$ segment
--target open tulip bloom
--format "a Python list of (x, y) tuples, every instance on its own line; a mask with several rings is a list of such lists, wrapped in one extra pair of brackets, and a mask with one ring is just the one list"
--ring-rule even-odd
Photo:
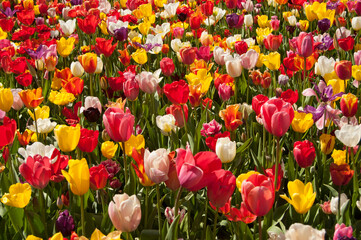
[(361, 73), (361, 0), (325, 1), (287, 0), (221, 0), (184, 1), (172, 0), (121, 0), (17, 1), (3, 0), (0, 6), (0, 224), (4, 230), (0, 232), (0, 239), (53, 240), (74, 239), (107, 240), (114, 239), (288, 239), (361, 239), (359, 212), (361, 208), (360, 173), (361, 112), (359, 108)]

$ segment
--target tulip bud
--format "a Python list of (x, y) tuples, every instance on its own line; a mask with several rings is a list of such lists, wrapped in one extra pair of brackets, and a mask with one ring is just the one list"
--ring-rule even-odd
[(327, 155), (331, 153), (333, 151), (335, 143), (335, 136), (333, 136), (329, 134), (323, 134), (320, 136), (321, 150), (322, 152)]
[(102, 72), (103, 68), (103, 63), (100, 57), (97, 57), (97, 64), (96, 69), (94, 73), (96, 74), (100, 74)]
[(346, 94), (344, 94), (341, 98), (340, 104), (341, 110), (344, 116), (348, 117), (352, 117), (356, 114), (358, 107), (358, 98), (354, 95), (350, 93)]
[(217, 139), (216, 148), (216, 153), (222, 162), (223, 163), (228, 163), (234, 160), (234, 159), (236, 155), (236, 143), (235, 141), (231, 141), (228, 137), (223, 137), (225, 138), (219, 138)]
[(110, 137), (105, 128), (102, 132), (102, 140), (105, 141), (110, 141)]
[(60, 213), (58, 218), (56, 221), (56, 227), (57, 231), (61, 232), (63, 236), (70, 236), (71, 232), (74, 231), (75, 227), (74, 220), (72, 216), (70, 214), (68, 210), (64, 210), (64, 211)]
[(64, 205), (62, 200), (61, 197), (58, 197), (57, 202), (56, 201), (57, 207), (61, 210), (62, 209)]
[(315, 149), (312, 142), (306, 140), (302, 142), (300, 141), (298, 141), (294, 143), (294, 147), (293, 151), (294, 157), (296, 161), (301, 168), (306, 168), (312, 165), (313, 162), (316, 156)]
[(233, 91), (231, 86), (225, 83), (223, 83), (219, 85), (218, 90), (219, 97), (225, 102), (228, 101), (233, 94)]
[(84, 73), (84, 69), (80, 63), (79, 61), (75, 61), (77, 62), (72, 62), (70, 67), (71, 71), (72, 74), (76, 77), (81, 77)]
[(171, 76), (173, 73), (175, 69), (175, 67), (172, 59), (165, 57), (167, 58), (163, 58), (160, 62), (160, 67), (162, 71), (162, 73), (166, 76)]
[(251, 27), (253, 24), (253, 18), (251, 14), (248, 14), (244, 16), (244, 23), (246, 27)]
[(338, 77), (342, 80), (346, 80), (351, 78), (352, 72), (352, 65), (351, 61), (343, 60), (342, 61), (336, 62), (334, 68), (335, 71)]

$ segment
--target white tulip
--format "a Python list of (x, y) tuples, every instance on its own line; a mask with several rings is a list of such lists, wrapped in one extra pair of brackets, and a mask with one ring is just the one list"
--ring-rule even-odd
[(315, 229), (310, 226), (301, 224), (302, 223), (295, 223), (290, 226), (290, 227), (286, 232), (285, 234), (286, 240), (324, 240), (326, 231), (324, 229), (320, 230)]
[[(338, 203), (339, 199), (338, 196), (336, 197), (332, 197), (330, 203), (331, 212), (336, 215), (337, 215), (338, 211)], [(348, 196), (344, 193), (341, 194), (341, 199), (340, 206), (341, 210), (348, 204), (349, 200), (347, 197)]]
[(356, 31), (360, 30), (361, 28), (361, 17), (360, 16), (352, 18), (352, 23), (351, 21), (352, 25), (352, 28)]
[(76, 77), (81, 77), (84, 73), (84, 69), (79, 61), (75, 61), (77, 62), (72, 62), (70, 68), (72, 74)]
[(166, 114), (168, 115), (161, 116), (157, 116), (156, 119), (156, 123), (158, 127), (161, 131), (163, 135), (167, 136), (169, 135), (171, 131), (175, 131), (177, 127), (176, 128), (175, 121), (176, 121), (174, 116), (171, 114)]
[(234, 159), (236, 155), (236, 142), (234, 141), (232, 141), (227, 137), (223, 138), (218, 138), (216, 144), (216, 153), (218, 157), (222, 162), (223, 163), (228, 163), (234, 160)]
[(62, 20), (59, 20), (60, 27), (62, 32), (67, 36), (71, 35), (75, 31), (76, 25), (76, 19), (70, 19), (72, 20), (67, 20), (66, 22)]
[(152, 181), (157, 184), (168, 180), (168, 175), (170, 164), (170, 162), (168, 156), (169, 152), (167, 149), (161, 148), (151, 152), (150, 153), (148, 149), (145, 150), (144, 155), (144, 168), (145, 172), (151, 181)]
[(254, 26), (253, 25), (253, 16), (250, 14), (248, 14), (244, 16), (244, 23), (246, 27)]
[(334, 71), (334, 66), (336, 62), (332, 57), (330, 58), (328, 58), (324, 56), (320, 56), (318, 59), (318, 60), (315, 65), (315, 74), (320, 75), (321, 75), (323, 78), (326, 74), (331, 73)]
[[(46, 134), (52, 132), (55, 127), (58, 124), (55, 122), (51, 122), (49, 118), (44, 119), (38, 118), (36, 122), (37, 122), (37, 127), (38, 133), (42, 134)], [(28, 126), (28, 129), (32, 131), (32, 132), (36, 132), (36, 127), (34, 122), (33, 125)]]
[(354, 148), (353, 147), (357, 146), (361, 138), (361, 125), (354, 125), (346, 124), (341, 127), (341, 130), (336, 130), (335, 133), (336, 138), (342, 142), (345, 146)]

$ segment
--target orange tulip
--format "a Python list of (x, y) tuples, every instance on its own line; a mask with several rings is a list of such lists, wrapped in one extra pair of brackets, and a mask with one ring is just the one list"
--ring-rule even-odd
[(88, 53), (78, 56), (78, 60), (81, 64), (86, 72), (89, 73), (94, 73), (96, 69), (97, 65), (97, 55), (94, 53)]
[(25, 146), (29, 144), (30, 141), (32, 136), (35, 133), (28, 131), (24, 131), (22, 135), (19, 131), (15, 132), (17, 133), (17, 137), (19, 142), (21, 146)]
[(128, 50), (126, 48), (123, 50), (118, 50), (119, 54), (120, 54), (119, 59), (119, 60), (124, 66), (128, 66), (130, 63), (131, 58), (130, 57)]
[(238, 112), (240, 105), (238, 104), (233, 104), (235, 105), (226, 106), (228, 107), (224, 110), (221, 110), (219, 114), (220, 117), (225, 121), (225, 125), (227, 130), (232, 131), (236, 130), (242, 123), (242, 114), (239, 110)]
[(44, 98), (42, 95), (42, 88), (38, 88), (36, 89), (32, 89), (24, 90), (20, 92), (19, 93), (21, 99), (27, 108), (31, 109), (35, 108), (41, 104), (44, 99)]

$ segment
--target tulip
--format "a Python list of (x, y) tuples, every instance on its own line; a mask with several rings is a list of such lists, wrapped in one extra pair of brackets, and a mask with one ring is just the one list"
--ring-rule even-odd
[(244, 16), (244, 23), (246, 27), (251, 27), (253, 24), (253, 16), (250, 14), (248, 14)]
[(322, 134), (320, 137), (321, 150), (324, 154), (328, 155), (329, 154), (333, 151), (335, 143), (335, 136), (333, 136), (329, 134)]
[(96, 38), (95, 52), (103, 54), (106, 57), (110, 57), (114, 51), (117, 46), (118, 43), (114, 43), (116, 44), (112, 45), (113, 38), (107, 40), (103, 38)]
[(278, 70), (280, 67), (280, 54), (277, 52), (273, 52), (268, 55), (264, 55), (263, 58), (263, 64), (270, 70)]
[(293, 129), (295, 132), (304, 133), (312, 126), (314, 122), (313, 119), (313, 115), (310, 113), (306, 113), (295, 111), (294, 114), (294, 119), (293, 119), (291, 124)]
[(203, 21), (203, 17), (201, 12), (199, 9), (189, 17), (189, 24), (191, 28), (191, 29), (195, 30), (199, 29), (201, 24)]
[(168, 158), (169, 151), (163, 148), (161, 148), (150, 153), (146, 148), (144, 155), (144, 167), (146, 175), (148, 176), (151, 181), (157, 184), (158, 184), (167, 180), (168, 180), (168, 178), (169, 166), (170, 162)]
[(77, 146), (79, 142), (81, 133), (80, 130), (80, 125), (76, 125), (75, 127), (71, 126), (61, 125), (57, 125), (54, 131), (54, 134), (60, 149), (64, 152), (70, 152), (74, 150)]
[(353, 65), (352, 68), (352, 76), (355, 80), (360, 81), (361, 81), (361, 66), (359, 65)]
[(301, 224), (302, 223), (295, 223), (290, 226), (290, 228), (286, 231), (285, 236), (287, 240), (297, 240), (301, 239), (306, 240), (321, 240), (325, 239), (325, 236), (326, 232), (324, 229), (320, 230), (315, 229), (310, 226)]
[(131, 136), (128, 141), (126, 141), (124, 145), (125, 145), (125, 150), (124, 150), (122, 145), (120, 145), (122, 150), (125, 151), (126, 155), (128, 156), (132, 156), (132, 153), (134, 149), (137, 151), (139, 151), (145, 147), (145, 143), (144, 136), (140, 134), (138, 135), (131, 135)]
[(175, 123), (176, 121), (175, 117), (171, 114), (166, 114), (168, 115), (161, 116), (157, 116), (156, 119), (156, 123), (158, 128), (160, 128), (161, 132), (163, 135), (167, 136), (172, 132), (170, 131), (175, 131), (177, 127), (176, 127)]
[(343, 60), (342, 61), (336, 62), (334, 66), (334, 70), (339, 78), (342, 80), (346, 80), (351, 78), (352, 74), (352, 65), (351, 61)]
[(114, 195), (113, 200), (109, 204), (108, 210), (109, 216), (112, 222), (116, 229), (122, 232), (131, 232), (135, 230), (138, 226), (140, 222), (141, 218), (141, 205), (135, 194), (129, 197), (126, 193), (122, 194), (118, 194)]
[(177, 156), (175, 159), (178, 178), (181, 186), (191, 191), (197, 191), (207, 186), (213, 182), (213, 172), (222, 168), (222, 163), (215, 153), (211, 152), (200, 152), (193, 156), (188, 144), (185, 149), (177, 149)]
[(358, 98), (354, 95), (350, 93), (346, 94), (345, 94), (341, 97), (340, 106), (342, 112), (345, 117), (352, 117), (356, 114), (358, 107)]
[(252, 98), (252, 108), (254, 112), (255, 110), (256, 116), (259, 116), (261, 112), (261, 108), (263, 104), (269, 100), (269, 98), (267, 96), (259, 94), (259, 95), (256, 96)]
[(85, 71), (85, 72), (90, 73), (90, 74), (95, 72), (97, 68), (97, 55), (94, 53), (88, 53), (78, 56), (78, 60), (82, 66)]
[(30, 89), (19, 92), (21, 99), (25, 105), (28, 109), (33, 109), (40, 105), (44, 99), (44, 98), (42, 95), (42, 88), (36, 88), (38, 89), (34, 89), (30, 90)]
[(99, 17), (95, 16), (97, 15), (89, 14), (84, 19), (78, 18), (77, 19), (79, 28), (86, 34), (88, 35), (93, 34), (96, 32), (96, 28), (98, 25), (99, 21)]
[(234, 47), (237, 53), (237, 54), (241, 55), (246, 53), (248, 50), (248, 44), (244, 41), (237, 41), (234, 43)]
[(353, 236), (353, 231), (352, 226), (346, 227), (346, 226), (343, 222), (341, 225), (337, 224), (335, 226), (335, 230), (333, 238), (333, 240), (346, 239), (354, 239)]
[(218, 123), (214, 118), (213, 120), (208, 123), (203, 123), (203, 127), (201, 131), (201, 135), (205, 137), (208, 136), (212, 135), (216, 135), (216, 134), (220, 133), (221, 129), (222, 129), (222, 125)]
[(75, 39), (76, 38), (70, 38), (66, 39), (63, 37), (59, 40), (57, 40), (57, 50), (58, 54), (62, 56), (62, 57), (66, 57), (70, 55), (74, 47)]
[(277, 137), (283, 136), (287, 131), (294, 117), (294, 112), (292, 106), (288, 103), (280, 99), (271, 99), (262, 105), (260, 113), (265, 129), (269, 132)]
[(91, 167), (89, 170), (89, 175), (90, 175), (89, 179), (90, 183), (90, 186), (92, 190), (96, 190), (104, 188), (106, 186), (108, 177), (108, 173), (105, 166), (101, 164), (100, 165)]
[(179, 189), (180, 185), (179, 178), (178, 180), (177, 172), (176, 163), (174, 159), (175, 152), (173, 150), (168, 156), (170, 162), (168, 174), (168, 180), (164, 182), (168, 188), (174, 191), (178, 189)]
[(225, 58), (228, 54), (229, 56), (229, 51), (225, 52), (224, 49), (218, 46), (217, 45), (214, 49), (213, 54), (215, 62), (219, 65), (225, 65)]
[(267, 214), (272, 207), (274, 202), (275, 196), (274, 185), (271, 179), (261, 174), (253, 174), (242, 182), (241, 191), (242, 198), (248, 210), (253, 214), (257, 216), (263, 216)]
[(112, 140), (118, 142), (126, 142), (131, 137), (133, 130), (134, 123), (134, 119), (135, 119), (133, 115), (129, 113), (124, 113), (122, 109), (118, 108), (114, 108), (112, 107), (110, 108), (109, 108), (104, 112), (103, 119), (104, 126)]
[(193, 63), (196, 57), (197, 48), (187, 47), (182, 47), (179, 52), (181, 57), (182, 62), (187, 65), (189, 65)]
[(10, 110), (14, 102), (14, 100), (12, 92), (10, 88), (0, 88), (0, 110), (7, 112)]
[(21, 146), (25, 146), (29, 144), (30, 141), (33, 134), (34, 133), (28, 130), (24, 131), (22, 135), (19, 131), (16, 132), (17, 136), (17, 138)]
[(354, 173), (354, 171), (352, 170), (350, 170), (350, 166), (346, 163), (340, 165), (340, 164), (331, 163), (330, 168), (330, 170), (332, 181), (335, 184), (333, 185), (340, 186), (347, 185), (352, 178)]
[(14, 139), (17, 126), (16, 121), (7, 117), (4, 117), (3, 121), (3, 125), (0, 126), (0, 135), (3, 137), (0, 137), (0, 149), (12, 143)]
[[(338, 209), (339, 202), (339, 198), (338, 196), (336, 197), (332, 197), (330, 202), (331, 208), (332, 213), (336, 215), (338, 214), (339, 207)], [(346, 194), (344, 193), (342, 193), (340, 199), (340, 210), (344, 209), (347, 205), (349, 201), (349, 200)]]
[(134, 79), (129, 79), (125, 81), (123, 87), (124, 91), (124, 95), (126, 96), (128, 100), (133, 101), (134, 101), (138, 98), (139, 92), (139, 82)]
[(215, 179), (211, 182), (207, 188), (207, 195), (211, 203), (216, 207), (223, 207), (227, 202), (231, 196), (232, 196), (236, 186), (236, 179), (232, 172), (221, 169), (214, 171)]
[(314, 160), (316, 156), (315, 149), (312, 142), (311, 142), (307, 140), (303, 141), (298, 141), (294, 143), (294, 147), (293, 151), (294, 157), (296, 161), (301, 168), (306, 168), (312, 165)]
[(225, 110), (221, 110), (219, 113), (219, 116), (225, 121), (225, 125), (227, 130), (232, 131), (236, 130), (243, 122), (242, 121), (242, 114), (239, 110), (240, 106), (237, 104), (233, 105), (227, 106)]
[(345, 146), (353, 148), (358, 145), (359, 142), (361, 138), (361, 125), (354, 125), (346, 124), (341, 127), (341, 130), (336, 130), (335, 133), (336, 138), (342, 142)]
[(28, 157), (25, 163), (21, 164), (19, 168), (19, 170), (22, 175), (29, 184), (38, 189), (42, 189), (45, 188), (50, 180), (51, 174), (51, 166), (50, 159), (47, 157), (43, 157), (39, 155), (35, 155), (34, 157)]
[(229, 75), (233, 78), (239, 77), (240, 76), (242, 72), (242, 68), (241, 59), (239, 56), (235, 57), (233, 57), (230, 55), (228, 55), (225, 59), (225, 63), (228, 76)]
[(11, 90), (13, 97), (13, 101), (12, 108), (17, 111), (19, 111), (24, 105), (24, 104), (21, 99), (19, 95), (19, 91), (20, 92), (23, 90), (19, 88), (16, 89), (11, 89)]
[(232, 86), (229, 85), (225, 83), (223, 83), (219, 85), (218, 90), (218, 94), (221, 99), (225, 102), (229, 100), (232, 95), (233, 97), (233, 91)]
[(18, 183), (11, 185), (9, 189), (9, 193), (5, 193), (0, 199), (3, 204), (7, 205), (12, 207), (23, 208), (27, 206), (30, 200), (31, 196), (31, 188), (29, 184), (27, 183), (21, 184), (23, 183)]
[(147, 53), (142, 47), (141, 49), (139, 49), (131, 55), (131, 56), (135, 62), (141, 65), (145, 64), (148, 60)]
[(242, 67), (249, 70), (255, 67), (259, 57), (259, 55), (255, 50), (251, 49), (250, 50), (246, 52), (247, 53), (241, 55), (241, 63)]
[(81, 196), (88, 192), (89, 188), (89, 182), (90, 177), (89, 170), (87, 162), (85, 158), (84, 158), (80, 160), (69, 160), (69, 171), (67, 172), (63, 170), (61, 171), (64, 176), (69, 183), (70, 184), (70, 188), (73, 194), (80, 196)]
[(283, 36), (281, 35), (276, 35), (270, 34), (265, 38), (264, 38), (263, 42), (266, 48), (267, 49), (271, 51), (277, 51), (282, 42)]
[(79, 61), (75, 61), (77, 62), (72, 62), (70, 67), (71, 71), (72, 74), (76, 77), (81, 77), (84, 73), (84, 69), (82, 65)]
[(172, 59), (170, 58), (164, 57), (166, 58), (163, 58), (160, 62), (160, 66), (162, 73), (166, 76), (171, 76), (173, 73), (175, 69), (175, 67)]
[(118, 144), (114, 144), (116, 143), (109, 141), (107, 141), (102, 143), (101, 148), (102, 155), (108, 159), (109, 159), (113, 158), (118, 148)]
[(320, 56), (315, 64), (315, 74), (320, 75), (323, 77), (327, 74), (329, 74), (333, 72), (334, 71), (334, 67), (336, 62), (332, 57), (330, 58), (325, 57), (327, 56)]
[(59, 20), (59, 22), (61, 30), (66, 36), (70, 36), (75, 31), (76, 25), (76, 19), (69, 19), (71, 20), (67, 20), (66, 22), (62, 20)]
[(227, 137), (224, 138), (219, 138), (217, 139), (216, 148), (216, 153), (222, 162), (223, 163), (227, 163), (232, 162), (236, 155), (236, 142), (234, 141), (232, 141)]
[(189, 88), (187, 84), (184, 80), (179, 80), (181, 81), (175, 81), (170, 84), (165, 84), (163, 88), (163, 91), (164, 93), (170, 101), (174, 104), (184, 104), (187, 102), (189, 94)]
[(62, 235), (66, 236), (70, 236), (71, 233), (75, 230), (75, 226), (73, 217), (70, 214), (68, 210), (64, 210), (64, 211), (60, 213), (58, 218), (57, 218), (55, 226), (56, 226), (56, 230), (62, 233)]
[(309, 182), (305, 185), (300, 180), (296, 179), (297, 180), (288, 182), (288, 189), (291, 199), (289, 198), (285, 195), (280, 195), (280, 197), (284, 199), (294, 207), (296, 211), (300, 214), (304, 214), (308, 212), (312, 206), (314, 202), (316, 195), (317, 194), (313, 192), (312, 184), (313, 183)]
[(131, 163), (139, 179), (140, 183), (144, 186), (153, 186), (155, 183), (150, 180), (145, 171), (144, 164), (144, 155), (145, 151), (143, 147), (143, 149), (141, 149), (141, 153), (137, 153), (139, 152), (134, 148), (133, 147), (132, 156), (133, 158), (137, 164)]

